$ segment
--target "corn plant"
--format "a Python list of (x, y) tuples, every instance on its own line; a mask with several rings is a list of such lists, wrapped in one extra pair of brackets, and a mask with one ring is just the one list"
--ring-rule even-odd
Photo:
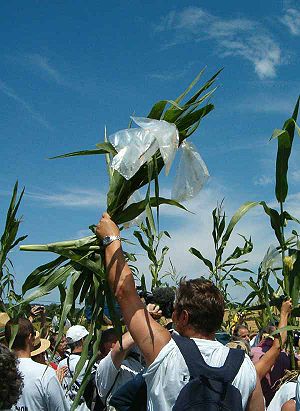
[[(18, 182), (16, 182), (13, 191), (6, 217), (3, 233), (0, 240), (0, 311), (6, 311), (13, 303), (17, 296), (14, 291), (14, 282), (15, 278), (13, 272), (14, 268), (13, 263), (9, 255), (13, 248), (28, 236), (24, 236), (18, 237), (18, 232), (21, 221), (22, 220), (17, 218), (17, 214), (24, 192), (24, 188), (18, 198)], [(4, 299), (8, 301), (8, 308), (4, 302)]]
[[(103, 248), (94, 234), (87, 237), (72, 241), (56, 242), (51, 244), (22, 246), (21, 250), (32, 251), (47, 251), (57, 254), (56, 258), (52, 261), (39, 267), (30, 274), (23, 285), (23, 293), (32, 292), (24, 301), (31, 301), (51, 292), (54, 288), (59, 288), (61, 293), (62, 309), (60, 320), (58, 342), (63, 332), (63, 325), (67, 316), (74, 307), (76, 302), (81, 303), (85, 300), (92, 308), (92, 312), (89, 335), (86, 340), (83, 353), (75, 371), (73, 381), (75, 381), (87, 358), (88, 348), (92, 344), (93, 355), (88, 364), (86, 376), (71, 409), (75, 409), (88, 381), (88, 375), (96, 358), (101, 334), (101, 328), (105, 299), (109, 308), (112, 321), (117, 329), (121, 331), (121, 323), (115, 311), (115, 301), (106, 280)], [(96, 155), (104, 155), (108, 166), (109, 182), (109, 188), (107, 196), (107, 211), (117, 224), (124, 224), (134, 219), (145, 211), (149, 221), (153, 220), (151, 208), (156, 207), (158, 214), (160, 204), (166, 204), (184, 208), (180, 203), (160, 196), (159, 189), (158, 177), (165, 164), (159, 150), (154, 154), (150, 160), (141, 167), (134, 176), (127, 180), (115, 170), (111, 169), (110, 164), (111, 160), (116, 154), (116, 150), (105, 138), (103, 143), (97, 144), (97, 148), (92, 150), (85, 150), (62, 155), (55, 158)], [(183, 101), (200, 79), (203, 70), (191, 84), (175, 101), (169, 100), (162, 100), (153, 105), (147, 118), (167, 121), (175, 124), (179, 133), (179, 145), (196, 131), (203, 118), (213, 110), (214, 106), (206, 101), (216, 89), (211, 89), (219, 72), (197, 90), (195, 94), (185, 102)], [(147, 186), (146, 195), (143, 200), (127, 205), (129, 199), (139, 188)], [(154, 194), (152, 197), (152, 184), (154, 180)]]
[(200, 251), (192, 247), (188, 250), (205, 264), (209, 271), (208, 278), (220, 289), (224, 296), (226, 302), (230, 303), (231, 299), (228, 290), (229, 281), (233, 281), (237, 285), (242, 285), (242, 281), (235, 276), (235, 272), (253, 272), (243, 265), (248, 262), (248, 260), (240, 258), (252, 251), (253, 247), (251, 237), (248, 239), (242, 235), (240, 235), (244, 242), (242, 246), (235, 247), (234, 251), (226, 257), (224, 257), (228, 242), (235, 226), (238, 222), (249, 209), (247, 204), (240, 207), (231, 219), (227, 227), (226, 226), (226, 216), (223, 210), (223, 203), (222, 203), (214, 209), (212, 213), (213, 221), (213, 229), (212, 234), (214, 245), (214, 249), (215, 255), (212, 261), (205, 257), (203, 255)]
[[(133, 234), (137, 239), (140, 245), (147, 253), (148, 259), (150, 260), (149, 269), (151, 276), (151, 290), (158, 287), (162, 286), (163, 284), (162, 280), (170, 274), (160, 275), (164, 263), (165, 257), (169, 250), (169, 246), (164, 246), (160, 251), (160, 243), (163, 236), (171, 237), (167, 231), (162, 231), (158, 233), (155, 226), (151, 225), (148, 218), (146, 218), (144, 223), (140, 223), (139, 230), (135, 230)], [(145, 276), (146, 275), (142, 274), (141, 279), (141, 287), (146, 291), (146, 283)]]
[[(299, 99), (298, 97), (292, 116), (284, 122), (282, 129), (275, 129), (272, 135), (271, 139), (277, 139), (276, 173), (275, 194), (279, 209), (269, 208), (265, 202), (254, 203), (254, 205), (259, 204), (263, 206), (265, 213), (269, 216), (271, 226), (274, 231), (278, 244), (277, 248), (281, 254), (281, 275), (277, 273), (272, 272), (282, 293), (283, 298), (288, 297), (292, 298), (292, 302), (294, 307), (298, 306), (300, 294), (300, 251), (298, 235), (294, 229), (291, 236), (286, 237), (286, 227), (288, 222), (293, 221), (299, 225), (300, 221), (290, 214), (285, 208), (285, 204), (288, 193), (288, 173), (289, 159), (292, 151), (295, 129), (300, 136), (300, 130), (296, 123), (299, 109)], [(250, 294), (251, 298), (256, 295), (261, 302), (264, 298), (264, 304), (254, 308), (267, 308), (267, 317), (271, 322), (273, 318), (270, 308), (272, 306), (278, 304), (278, 299), (274, 301), (274, 291), (269, 283), (271, 271), (268, 272), (260, 272), (255, 287), (255, 281), (248, 283), (254, 289)], [(290, 352), (293, 352), (292, 334), (288, 335), (288, 343)], [(296, 326), (295, 318), (292, 316), (289, 321), (289, 330)], [(293, 354), (291, 357), (293, 369), (295, 366)]]

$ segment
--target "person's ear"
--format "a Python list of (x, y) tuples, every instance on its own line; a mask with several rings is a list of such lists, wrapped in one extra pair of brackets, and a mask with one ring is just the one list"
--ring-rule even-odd
[(187, 310), (183, 310), (180, 315), (181, 324), (184, 326), (187, 326), (189, 322), (189, 314)]

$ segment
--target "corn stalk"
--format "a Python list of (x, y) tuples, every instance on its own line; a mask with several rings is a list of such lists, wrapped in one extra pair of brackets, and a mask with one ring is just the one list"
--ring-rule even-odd
[[(78, 240), (41, 245), (30, 245), (22, 246), (20, 250), (31, 251), (48, 251), (58, 255), (54, 260), (39, 267), (30, 274), (23, 285), (23, 293), (32, 292), (23, 300), (27, 302), (35, 300), (57, 288), (61, 291), (62, 312), (60, 318), (58, 342), (62, 335), (65, 320), (77, 301), (81, 303), (85, 302), (92, 307), (92, 315), (90, 327), (90, 333), (85, 343), (85, 348), (74, 374), (73, 382), (75, 381), (87, 358), (88, 344), (92, 345), (94, 354), (97, 351), (100, 337), (99, 332), (102, 323), (104, 303), (107, 303), (112, 321), (121, 334), (121, 323), (115, 309), (115, 300), (110, 290), (106, 279), (103, 250), (96, 237), (92, 235)], [(148, 162), (143, 165), (133, 177), (127, 180), (115, 170), (111, 170), (110, 161), (117, 154), (114, 148), (105, 138), (104, 142), (96, 145), (97, 149), (68, 153), (54, 158), (62, 158), (95, 155), (104, 155), (109, 171), (109, 188), (107, 196), (107, 210), (113, 220), (118, 224), (124, 224), (136, 218), (143, 212), (149, 210), (154, 206), (159, 214), (159, 206), (165, 204), (185, 208), (174, 200), (160, 197), (159, 192), (158, 177), (164, 165), (159, 149)], [(187, 101), (183, 102), (203, 74), (203, 69), (192, 83), (175, 101), (169, 100), (162, 100), (153, 105), (147, 118), (167, 121), (176, 125), (179, 133), (179, 145), (195, 132), (203, 118), (213, 110), (214, 106), (206, 102), (216, 89), (210, 89), (220, 71), (196, 91)], [(148, 186), (146, 196), (143, 200), (126, 206), (131, 195), (144, 186)], [(76, 409), (80, 395), (88, 381), (87, 372), (79, 392), (71, 408)], [(153, 180), (155, 185), (154, 196), (151, 196), (151, 184)], [(88, 369), (91, 369), (94, 357), (88, 361)]]
[[(0, 240), (0, 311), (7, 311), (11, 306), (17, 296), (14, 291), (14, 284), (13, 263), (8, 254), (21, 242), (28, 236), (17, 237), (21, 219), (17, 219), (17, 214), (24, 192), (24, 188), (18, 198), (18, 182), (16, 182), (13, 191), (9, 207), (7, 213), (3, 233)], [(8, 301), (8, 306), (4, 303), (4, 299)]]

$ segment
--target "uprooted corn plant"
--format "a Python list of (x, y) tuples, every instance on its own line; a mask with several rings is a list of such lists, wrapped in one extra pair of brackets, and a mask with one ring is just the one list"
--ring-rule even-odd
[[(44, 245), (27, 245), (20, 248), (26, 251), (47, 251), (58, 255), (54, 260), (35, 269), (28, 277), (23, 285), (23, 293), (28, 295), (23, 302), (30, 302), (50, 292), (57, 287), (60, 291), (62, 308), (59, 329), (58, 341), (63, 334), (65, 320), (75, 304), (85, 302), (92, 307), (92, 311), (89, 335), (85, 341), (84, 350), (73, 377), (74, 382), (87, 359), (90, 346), (93, 354), (88, 363), (86, 375), (81, 386), (76, 399), (73, 404), (73, 409), (75, 409), (88, 381), (88, 376), (96, 359), (101, 335), (101, 328), (103, 317), (103, 309), (105, 301), (109, 309), (111, 318), (116, 328), (120, 331), (121, 327), (120, 319), (115, 310), (115, 301), (107, 283), (103, 257), (103, 248), (94, 234), (74, 241), (56, 242)], [(105, 138), (103, 143), (97, 145), (96, 149), (70, 153), (58, 156), (62, 158), (78, 156), (103, 155), (108, 165), (109, 187), (107, 198), (107, 211), (115, 222), (121, 225), (135, 219), (144, 211), (149, 221), (153, 223), (152, 207), (156, 208), (158, 213), (160, 205), (165, 204), (185, 208), (175, 200), (161, 197), (159, 191), (159, 184), (158, 177), (165, 165), (161, 150), (157, 149), (148, 161), (141, 166), (134, 175), (127, 179), (116, 170), (111, 167), (114, 157), (118, 154), (114, 146)], [(199, 81), (203, 70), (191, 84), (175, 101), (169, 100), (162, 100), (153, 105), (147, 118), (175, 124), (179, 137), (176, 149), (197, 130), (203, 118), (213, 110), (214, 106), (207, 101), (215, 90), (211, 88), (219, 72), (197, 90), (193, 97), (186, 98)], [(127, 204), (135, 192), (145, 185), (147, 189), (145, 198), (140, 201)], [(127, 255), (128, 260), (132, 257)]]

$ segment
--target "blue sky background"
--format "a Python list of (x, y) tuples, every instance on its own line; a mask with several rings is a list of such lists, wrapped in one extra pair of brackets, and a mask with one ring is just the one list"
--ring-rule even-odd
[[(213, 0), (209, 1), (167, 1), (90, 2), (76, 1), (53, 2), (19, 1), (4, 2), (1, 6), (0, 115), (0, 134), (1, 142), (0, 205), (1, 225), (15, 179), (27, 189), (21, 209), (23, 220), (20, 233), (29, 235), (27, 243), (43, 243), (74, 238), (87, 234), (87, 226), (96, 222), (104, 209), (107, 180), (102, 156), (49, 161), (48, 157), (66, 152), (90, 148), (103, 139), (104, 126), (112, 133), (127, 126), (130, 115), (146, 116), (154, 102), (161, 99), (175, 99), (203, 67), (207, 65), (205, 81), (220, 68), (225, 67), (217, 82), (219, 87), (213, 98), (215, 109), (203, 122), (192, 138), (208, 167), (212, 178), (199, 196), (186, 205), (195, 215), (165, 208), (162, 217), (162, 228), (169, 230), (172, 236), (170, 255), (179, 272), (192, 276), (205, 272), (201, 264), (185, 250), (192, 246), (201, 249), (206, 256), (211, 256), (211, 211), (224, 197), (226, 213), (230, 216), (240, 204), (248, 200), (265, 200), (274, 205), (274, 172), (276, 142), (269, 142), (273, 129), (279, 128), (292, 111), (300, 90), (299, 69), (300, 10), (298, 2), (273, 0), (245, 2)], [(270, 244), (276, 242), (266, 219), (259, 210), (254, 210), (239, 224), (237, 232), (253, 236), (255, 246), (250, 265), (256, 267)], [(51, 259), (51, 255), (15, 251), (11, 256), (15, 265), (18, 288), (35, 266)], [(299, 218), (298, 204), (300, 197), (299, 142), (296, 138), (290, 166), (290, 194), (287, 208)], [(168, 179), (162, 177), (162, 188), (166, 194), (170, 191), (176, 166), (176, 162)], [(238, 298), (245, 292), (235, 288), (232, 294)], [(140, 267), (146, 272), (147, 262), (141, 258)], [(57, 294), (52, 294), (47, 300), (57, 300)], [(232, 245), (239, 241), (234, 236)]]

